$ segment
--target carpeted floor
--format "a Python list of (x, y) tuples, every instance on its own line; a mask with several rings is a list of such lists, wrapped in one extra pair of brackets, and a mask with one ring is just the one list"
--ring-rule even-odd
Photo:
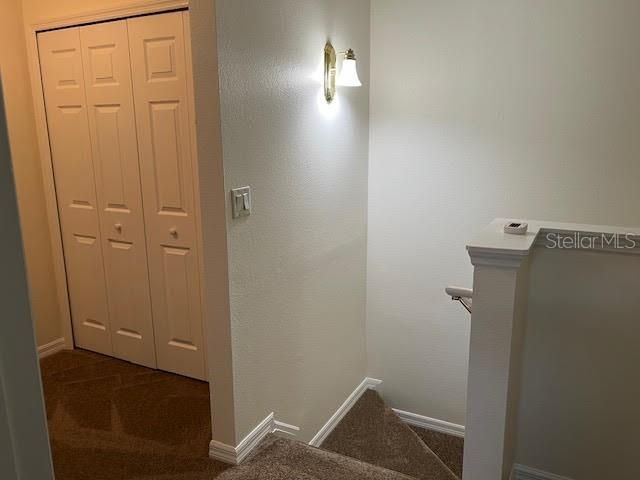
[(41, 360), (41, 367), (56, 480), (131, 480), (135, 479), (202, 480), (213, 478), (226, 469), (227, 465), (208, 459), (208, 445), (211, 438), (209, 395), (208, 384), (164, 372), (160, 372), (82, 350), (62, 352)]
[(211, 438), (208, 384), (191, 379), (134, 365), (123, 361), (81, 350), (58, 353), (41, 361), (41, 367), (56, 480), (255, 480), (413, 480), (456, 480), (454, 473), (461, 477), (463, 440), (419, 429), (413, 430), (401, 421), (373, 390), (366, 392), (330, 435), (319, 450), (297, 441), (269, 435), (242, 466), (232, 467), (208, 458), (208, 445)]
[(369, 390), (359, 400), (323, 443), (322, 448), (405, 474), (420, 480), (457, 480), (456, 476), (430, 448), (388, 407), (384, 403), (376, 391)]

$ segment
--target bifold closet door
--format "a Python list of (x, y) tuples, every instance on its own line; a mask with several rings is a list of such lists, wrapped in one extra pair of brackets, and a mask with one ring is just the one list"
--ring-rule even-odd
[(156, 367), (147, 264), (146, 248), (131, 81), (129, 50), (126, 21), (113, 22), (47, 32), (38, 35), (38, 40), (52, 158), (60, 215), (75, 342), (80, 347), (151, 367)]
[(190, 67), (188, 53), (188, 14), (184, 11), (128, 19), (128, 23), (141, 174), (144, 204), (150, 279), (158, 368), (201, 379), (205, 378), (205, 364), (200, 296), (200, 283), (197, 241), (195, 184), (196, 180), (195, 157), (192, 151), (192, 138), (189, 95)]
[(112, 347), (99, 218), (98, 214), (91, 143), (85, 96), (79, 28), (72, 28), (37, 34), (52, 159), (62, 234), (75, 342), (80, 347), (108, 355), (112, 355)]
[(126, 19), (80, 27), (80, 42), (82, 50), (87, 107), (102, 241), (113, 352), (114, 356), (150, 367), (156, 367), (155, 349), (147, 261), (145, 230), (142, 201), (128, 37)]

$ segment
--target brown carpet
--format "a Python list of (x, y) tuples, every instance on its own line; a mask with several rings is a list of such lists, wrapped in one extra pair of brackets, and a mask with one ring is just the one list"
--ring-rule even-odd
[(412, 480), (405, 475), (327, 451), (309, 446), (300, 442), (284, 439), (270, 434), (260, 445), (254, 454), (242, 465), (228, 470), (219, 476), (217, 480), (353, 480), (357, 479), (370, 480)]
[(208, 384), (183, 377), (138, 366), (122, 361), (81, 350), (60, 352), (41, 361), (41, 367), (56, 480), (130, 480), (134, 479), (183, 480), (202, 480), (214, 478), (229, 466), (208, 458), (208, 445), (211, 438), (209, 395)]
[[(82, 350), (62, 352), (42, 360), (41, 366), (56, 480), (273, 480), (349, 480), (353, 479), (376, 480), (456, 480), (451, 470), (457, 473), (461, 470), (462, 440), (409, 428), (386, 406), (375, 391), (367, 391), (319, 449), (299, 442), (269, 435), (243, 465), (233, 468), (208, 458), (208, 446), (211, 435), (208, 384), (187, 378), (153, 370)], [(450, 470), (425, 443), (431, 446), (450, 466)]]
[(418, 436), (414, 431), (401, 421), (399, 417), (389, 408), (384, 403), (376, 391), (369, 390), (359, 400), (324, 442), (322, 448), (391, 470), (397, 471), (421, 480), (457, 480), (456, 476)]
[(415, 431), (423, 441), (449, 468), (458, 478), (462, 478), (463, 464), (464, 442), (463, 438), (412, 426), (410, 428)]

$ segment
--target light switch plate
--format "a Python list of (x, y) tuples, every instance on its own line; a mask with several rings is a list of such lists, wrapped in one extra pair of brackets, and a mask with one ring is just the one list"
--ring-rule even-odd
[(251, 194), (251, 190), (249, 186), (237, 188), (231, 190), (232, 212), (232, 218), (237, 218), (243, 216), (247, 216), (251, 214), (252, 201)]

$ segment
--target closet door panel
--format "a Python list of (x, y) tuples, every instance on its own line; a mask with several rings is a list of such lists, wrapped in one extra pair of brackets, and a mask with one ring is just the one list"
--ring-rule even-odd
[(75, 342), (80, 347), (106, 354), (112, 354), (112, 344), (103, 261), (103, 256), (89, 131), (79, 33), (77, 28), (38, 33), (38, 44), (52, 159), (61, 225)]
[(147, 263), (146, 243), (139, 167), (128, 38), (126, 20), (80, 27), (80, 39), (84, 69), (93, 162), (95, 171), (98, 211), (101, 227), (114, 356), (150, 367), (156, 367), (155, 348)]
[(97, 206), (85, 95), (79, 32), (77, 28), (38, 33), (38, 44), (52, 159), (61, 225), (75, 341), (78, 346), (109, 355), (112, 353), (111, 338)]
[(189, 71), (182, 12), (134, 18), (128, 21), (139, 150), (146, 225), (157, 358), (159, 368), (201, 379), (205, 377), (199, 267), (196, 237), (194, 156), (191, 150), (191, 122), (187, 89)]

